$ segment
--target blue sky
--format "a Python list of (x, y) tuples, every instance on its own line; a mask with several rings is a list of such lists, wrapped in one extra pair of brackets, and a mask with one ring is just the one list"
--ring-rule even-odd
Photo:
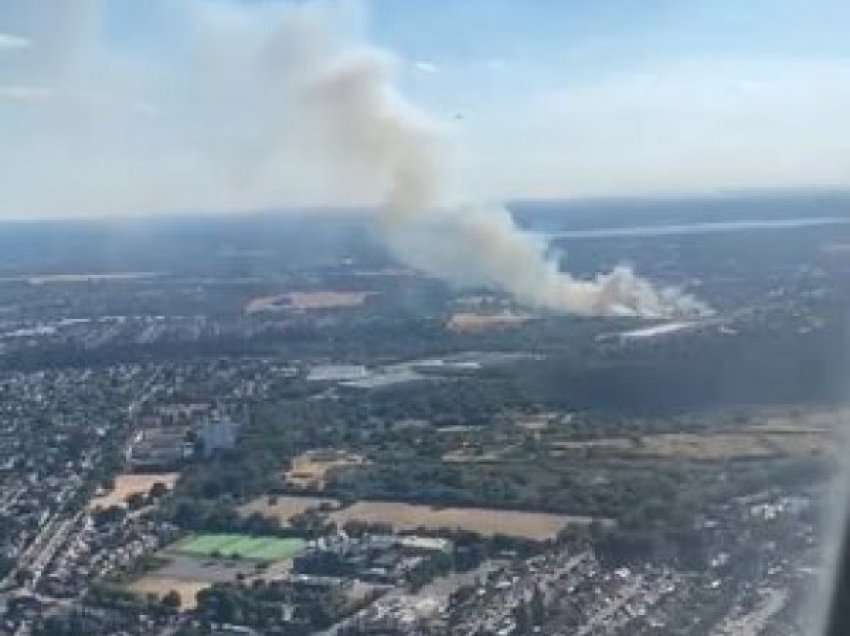
[[(388, 50), (398, 59), (397, 84), (402, 94), (447, 126), (454, 179), (469, 198), (616, 196), (785, 187), (850, 187), (850, 46), (850, 2), (835, 0), (427, 0), (374, 0), (370, 2), (323, 2), (315, 10), (337, 36), (354, 46), (371, 45)], [(287, 92), (275, 85), (292, 65), (265, 46), (292, 3), (281, 0), (67, 0), (60, 2), (0, 1), (0, 170), (0, 218), (128, 213), (372, 202), (381, 198), (380, 185), (361, 175), (347, 180), (290, 140), (300, 124)]]

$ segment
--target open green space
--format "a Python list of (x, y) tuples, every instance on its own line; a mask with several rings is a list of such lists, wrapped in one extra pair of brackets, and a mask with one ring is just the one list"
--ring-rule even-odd
[(304, 548), (306, 541), (296, 538), (257, 537), (243, 534), (199, 534), (183, 539), (173, 546), (172, 550), (178, 553), (192, 556), (207, 557), (218, 555), (225, 557), (235, 557), (260, 561), (277, 561), (291, 558)]

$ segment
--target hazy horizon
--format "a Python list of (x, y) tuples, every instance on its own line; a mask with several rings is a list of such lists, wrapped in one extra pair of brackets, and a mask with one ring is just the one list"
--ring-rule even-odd
[[(440, 123), (451, 157), (450, 192), (464, 200), (544, 199), (654, 196), (777, 188), (848, 189), (847, 112), (850, 102), (850, 49), (838, 25), (848, 23), (850, 7), (833, 0), (803, 6), (793, 0), (730, 7), (728, 2), (611, 4), (483, 2), (439, 3), (410, 8), (376, 0), (308, 3), (336, 35), (354, 48), (374, 44), (389, 52), (398, 91)], [(1, 219), (153, 214), (169, 210), (202, 211), (374, 204), (383, 198), (385, 183), (355, 165), (328, 161), (298, 135), (303, 124), (291, 97), (292, 51), (275, 39), (281, 21), (293, 9), (290, 1), (191, 0), (177, 5), (158, 0), (131, 4), (100, 0), (41, 3), (11, 0), (0, 5), (0, 126), (5, 152), (0, 155)]]

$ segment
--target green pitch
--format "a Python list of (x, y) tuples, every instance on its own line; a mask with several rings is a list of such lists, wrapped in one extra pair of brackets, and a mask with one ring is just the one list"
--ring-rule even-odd
[(244, 559), (263, 561), (277, 561), (291, 558), (303, 549), (306, 542), (298, 538), (255, 537), (241, 534), (202, 534), (189, 537), (178, 542), (173, 548), (176, 552), (193, 556), (208, 557), (215, 553), (228, 557), (237, 556)]

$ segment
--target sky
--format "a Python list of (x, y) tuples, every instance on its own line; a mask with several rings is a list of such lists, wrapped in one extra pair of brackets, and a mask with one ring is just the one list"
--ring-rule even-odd
[(294, 11), (308, 11), (351, 47), (376, 46), (393, 55), (398, 91), (442, 126), (453, 196), (486, 200), (680, 194), (768, 188), (850, 188), (850, 53), (850, 4), (844, 0), (462, 0), (373, 0), (311, 3), (269, 0), (4, 0), (0, 4), (0, 219), (91, 216), (372, 204), (383, 199), (382, 183), (355, 167), (332, 162), (304, 136), (290, 81), (300, 68), (278, 27)]

